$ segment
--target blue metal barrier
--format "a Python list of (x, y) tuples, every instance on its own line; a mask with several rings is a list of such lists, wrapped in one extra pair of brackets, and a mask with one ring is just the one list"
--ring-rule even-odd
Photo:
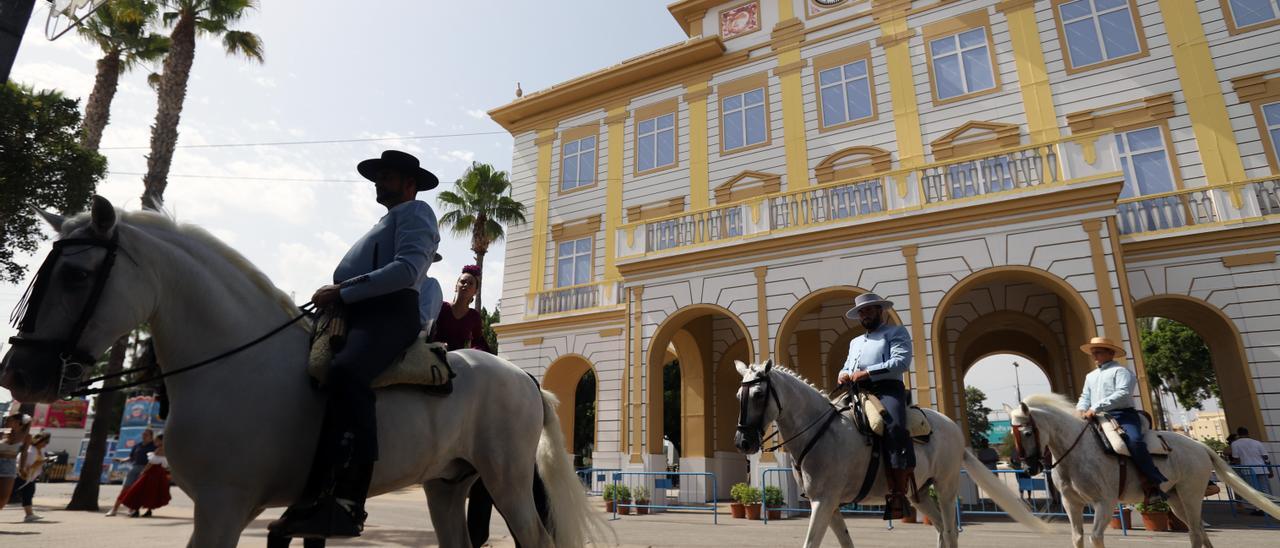
[[(1018, 492), (1022, 501), (1035, 516), (1042, 517), (1067, 517), (1059, 492), (1051, 488), (1052, 482), (1051, 472), (1045, 471), (1042, 477), (1033, 477), (1020, 470), (989, 470), (1005, 484)], [(958, 502), (959, 514), (962, 521), (964, 515), (979, 515), (1008, 516), (1007, 512), (999, 507), (992, 501), (982, 496), (981, 490), (972, 481), (965, 470), (961, 470), (962, 485)], [(1117, 511), (1111, 516), (1120, 520), (1122, 532), (1126, 537), (1130, 524), (1122, 512), (1123, 505), (1117, 505)], [(976, 500), (968, 500), (964, 494), (969, 491), (977, 492)], [(1084, 516), (1092, 516), (1093, 508), (1086, 505)]]
[[(786, 488), (790, 484), (793, 468), (787, 467), (785, 468), (769, 468), (761, 471), (760, 482), (763, 491), (765, 487), (774, 486), (783, 489), (785, 497)], [(812, 511), (810, 507), (787, 507), (784, 498), (784, 505), (780, 507), (768, 506), (767, 501), (762, 495), (761, 506), (762, 521), (766, 524), (768, 523), (768, 511), (772, 510), (784, 512), (788, 514), (806, 514)], [(883, 514), (883, 505), (847, 504), (840, 507), (841, 514), (866, 514), (879, 515)], [(890, 519), (887, 523), (887, 529), (891, 530), (895, 527)]]
[(629, 510), (662, 511), (676, 510), (696, 512), (710, 512), (713, 516), (713, 524), (718, 524), (717, 481), (715, 474), (707, 472), (614, 472), (611, 476), (611, 484), (615, 493), (620, 488), (625, 488), (634, 495), (642, 487), (651, 497), (647, 504), (640, 504), (637, 500), (615, 502), (612, 520), (618, 519), (619, 508), (625, 508)]
[[(1280, 465), (1270, 465), (1244, 466), (1232, 466), (1232, 468), (1242, 479), (1256, 490), (1271, 497), (1276, 491), (1275, 486)], [(1229, 484), (1226, 485), (1227, 500), (1230, 504), (1231, 512), (1234, 518), (1237, 514), (1236, 504), (1250, 504), (1242, 497), (1236, 494)], [(1270, 515), (1263, 513), (1263, 524), (1252, 527), (1275, 529), (1280, 527)]]
[(614, 472), (620, 472), (622, 469), (606, 468), (581, 468), (576, 471), (580, 481), (586, 490), (588, 495), (602, 495), (603, 487), (611, 481), (611, 474)]

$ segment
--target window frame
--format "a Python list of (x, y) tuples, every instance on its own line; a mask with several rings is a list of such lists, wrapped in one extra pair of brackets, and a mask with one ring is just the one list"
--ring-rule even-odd
[[(1277, 6), (1278, 10), (1278, 16), (1270, 20), (1250, 25), (1241, 26), (1237, 26), (1234, 15), (1234, 11), (1231, 9), (1230, 0), (1219, 0), (1220, 6), (1224, 21), (1230, 35), (1236, 35), (1250, 32), (1280, 24), (1280, 5)], [(1280, 4), (1277, 0), (1269, 0), (1274, 4)]]
[(1250, 74), (1232, 79), (1231, 83), (1240, 105), (1247, 104), (1253, 116), (1254, 126), (1258, 131), (1260, 140), (1263, 146), (1264, 154), (1273, 175), (1280, 175), (1280, 143), (1273, 142), (1267, 129), (1263, 106), (1280, 102), (1280, 69)]
[[(1070, 56), (1070, 47), (1065, 30), (1065, 24), (1060, 12), (1060, 6), (1076, 0), (1053, 0), (1051, 7), (1065, 71), (1069, 76), (1095, 70), (1130, 61), (1147, 57), (1149, 53), (1149, 49), (1141, 19), (1135, 0), (1127, 0), (1130, 19), (1133, 26), (1139, 49), (1134, 53), (1081, 66), (1075, 66)], [(1105, 46), (1099, 43), (1100, 48), (1105, 56)], [(1096, 7), (1093, 3), (1097, 0), (1089, 0), (1092, 9)], [(1102, 30), (1098, 30), (1100, 37)]]
[[(679, 98), (673, 98), (638, 108), (634, 111), (632, 118), (632, 154), (633, 176), (642, 176), (678, 168), (680, 164), (681, 143), (679, 138), (680, 128)], [(644, 170), (640, 169), (639, 146), (641, 136), (639, 128), (642, 122), (656, 119), (669, 114), (673, 116), (673, 125), (671, 129), (673, 137), (673, 159), (672, 163), (659, 166)], [(658, 132), (654, 131), (656, 155), (656, 136)]]
[[(1266, 156), (1274, 174), (1280, 174), (1280, 141), (1271, 137), (1271, 129), (1267, 125), (1265, 113), (1265, 107), (1274, 105), (1280, 110), (1280, 97), (1267, 97), (1255, 102), (1253, 110), (1254, 110)], [(1280, 129), (1280, 124), (1276, 124), (1276, 129)]]
[[(873, 61), (870, 43), (863, 43), (814, 57), (812, 74), (817, 106), (818, 129), (820, 133), (829, 132), (878, 120), (879, 113)], [(824, 71), (848, 65), (863, 60), (867, 66), (867, 82), (869, 93), (871, 111), (870, 115), (860, 118), (847, 120), (829, 125), (825, 123), (821, 79), (820, 74)], [(849, 98), (845, 95), (846, 103)]]
[[(563, 239), (554, 240), (555, 252), (553, 275), (553, 290), (562, 290), (568, 288), (578, 287), (590, 284), (595, 280), (595, 233), (568, 236)], [(564, 286), (559, 285), (560, 264), (562, 257), (560, 253), (560, 246), (567, 243), (574, 243), (575, 251), (570, 257), (575, 261), (581, 255), (576, 252), (576, 244), (583, 240), (588, 240), (588, 262), (587, 281), (582, 283), (575, 283)], [(578, 274), (575, 268), (574, 275)]]
[[(716, 101), (717, 109), (716, 115), (718, 120), (719, 156), (725, 157), (772, 145), (772, 110), (770, 106), (770, 81), (768, 71), (756, 74), (740, 78), (717, 85), (716, 90), (717, 97)], [(724, 104), (725, 100), (734, 96), (741, 95), (757, 89), (763, 89), (763, 105), (765, 138), (762, 142), (729, 149), (725, 148), (724, 118), (725, 120)], [(744, 113), (744, 133), (745, 131), (745, 108)]]
[[(1184, 190), (1184, 186), (1177, 154), (1168, 124), (1166, 120), (1144, 122), (1112, 128), (1113, 134), (1118, 138), (1125, 138), (1127, 148), (1127, 137), (1121, 137), (1133, 132), (1155, 128), (1162, 141), (1162, 147), (1166, 156), (1166, 166), (1169, 171), (1173, 189), (1168, 191), (1148, 195), (1138, 194), (1117, 199), (1141, 199), (1147, 196), (1158, 196), (1169, 193), (1176, 193)], [(1117, 159), (1122, 162), (1124, 157), (1132, 158), (1133, 152), (1123, 153), (1117, 149)], [(1136, 179), (1133, 184), (1135, 191), (1138, 191)], [(1133, 162), (1129, 160), (1130, 170), (1133, 171)]]
[[(556, 187), (558, 195), (574, 193), (598, 186), (600, 182), (599, 170), (600, 160), (600, 132), (598, 123), (593, 122), (581, 126), (569, 128), (561, 131), (559, 138), (557, 165), (557, 182)], [(594, 144), (592, 172), (592, 181), (587, 184), (582, 184), (568, 189), (564, 188), (565, 179), (564, 177), (565, 147), (570, 144), (588, 138), (594, 138)], [(579, 151), (576, 155), (581, 155)]]
[[(995, 52), (993, 35), (988, 13), (984, 10), (978, 10), (924, 26), (922, 34), (932, 103), (935, 107), (964, 101), (981, 96), (1001, 92), (1003, 85)], [(991, 88), (984, 89), (946, 98), (939, 98), (938, 81), (934, 68), (931, 42), (973, 30), (980, 27), (984, 32), (993, 83)], [(957, 55), (963, 64), (963, 58), (957, 49)]]

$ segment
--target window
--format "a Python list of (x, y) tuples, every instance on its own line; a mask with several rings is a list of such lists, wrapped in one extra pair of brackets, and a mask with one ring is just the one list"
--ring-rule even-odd
[(1056, 13), (1061, 37), (1067, 46), (1065, 52), (1068, 69), (1078, 69), (1110, 61), (1119, 61), (1145, 54), (1145, 42), (1135, 24), (1136, 12), (1129, 0), (1076, 0), (1056, 4)]
[(676, 161), (675, 112), (640, 121), (637, 125), (636, 150), (636, 168), (638, 172), (642, 172), (673, 165)]
[(593, 237), (585, 237), (578, 239), (558, 243), (557, 248), (556, 281), (556, 287), (566, 287), (584, 284), (589, 282), (591, 278)]
[(767, 120), (765, 104), (765, 91), (764, 86), (736, 94), (725, 96), (722, 100), (722, 117), (721, 130), (722, 148), (726, 151), (763, 143), (768, 139)]
[(930, 54), (935, 87), (935, 98), (940, 101), (960, 97), (995, 88), (996, 83), (992, 65), (992, 58), (985, 27), (978, 27), (954, 34), (930, 40), (928, 49)]
[(596, 150), (596, 137), (594, 135), (572, 141), (562, 145), (561, 191), (565, 191), (594, 184), (596, 168), (595, 158)]
[(1280, 159), (1280, 102), (1276, 102), (1267, 104), (1261, 106), (1265, 126), (1265, 130), (1270, 142), (1273, 158)]
[(1280, 22), (1280, 0), (1224, 0), (1223, 4), (1228, 8), (1224, 10), (1230, 12), (1226, 14), (1230, 28), (1234, 33), (1243, 28)]
[(826, 127), (874, 116), (868, 60), (864, 59), (840, 66), (820, 71), (819, 76), (820, 98), (822, 106), (822, 125)]
[(1127, 198), (1169, 192), (1176, 190), (1175, 182), (1164, 140), (1160, 127), (1150, 127), (1141, 129), (1117, 133), (1115, 137), (1125, 180), (1125, 184), (1120, 197)]

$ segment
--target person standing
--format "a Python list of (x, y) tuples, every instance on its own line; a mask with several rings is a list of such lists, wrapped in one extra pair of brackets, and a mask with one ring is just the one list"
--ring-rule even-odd
[(30, 444), (19, 460), (19, 472), (15, 489), (20, 498), (24, 514), (24, 522), (28, 523), (42, 520), (42, 517), (34, 513), (33, 500), (36, 489), (36, 482), (42, 473), (45, 461), (44, 450), (47, 446), (51, 437), (48, 431), (38, 433), (31, 437)]
[(135, 483), (121, 494), (118, 502), (131, 509), (129, 517), (134, 518), (139, 517), (140, 509), (146, 509), (145, 517), (151, 517), (153, 509), (159, 508), (168, 504), (171, 499), (167, 457), (165, 456), (164, 437), (162, 433), (155, 437), (155, 450), (147, 455), (147, 462)]
[(867, 332), (850, 341), (847, 361), (838, 376), (838, 384), (869, 382), (870, 391), (878, 397), (889, 415), (883, 435), (888, 463), (887, 475), (889, 487), (883, 516), (884, 520), (901, 519), (908, 512), (906, 492), (916, 464), (914, 450), (907, 427), (907, 411), (910, 401), (902, 376), (909, 370), (912, 358), (912, 339), (906, 327), (888, 324), (888, 312), (894, 304), (873, 293), (856, 296), (854, 307), (846, 313), (846, 318), (859, 321)]
[[(1270, 479), (1274, 477), (1274, 470), (1270, 467), (1269, 456), (1264, 445), (1259, 441), (1250, 437), (1250, 431), (1245, 427), (1241, 426), (1236, 429), (1236, 439), (1230, 444), (1231, 453), (1239, 462), (1237, 472), (1241, 468), (1246, 469), (1245, 479), (1256, 489), (1264, 493), (1270, 494)], [(1255, 508), (1250, 514), (1260, 516), (1265, 514), (1260, 510)]]
[(366, 516), (364, 509), (378, 447), (376, 435), (376, 396), (370, 385), (417, 337), (422, 328), (420, 292), (440, 240), (436, 216), (428, 203), (416, 199), (417, 193), (437, 187), (438, 177), (421, 167), (416, 156), (389, 149), (378, 158), (364, 160), (357, 165), (357, 172), (374, 183), (377, 200), (388, 212), (347, 252), (333, 274), (334, 283), (320, 287), (311, 300), (321, 310), (343, 312), (348, 328), (345, 345), (334, 354), (324, 387), (327, 393), (326, 412), (306, 487), (299, 499), (267, 527), (274, 536), (323, 538), (360, 536)]
[(11, 496), (19, 474), (19, 456), (27, 451), (29, 443), (29, 431), (31, 423), (31, 416), (20, 413), (15, 413), (5, 417), (3, 424), (8, 430), (0, 438), (0, 510), (6, 506)]
[(148, 463), (148, 454), (156, 452), (155, 433), (149, 428), (144, 430), (141, 435), (141, 441), (132, 448), (128, 457), (120, 460), (130, 463), (130, 468), (127, 473), (120, 493), (111, 510), (106, 513), (107, 517), (116, 516), (120, 505), (120, 496), (134, 484)]

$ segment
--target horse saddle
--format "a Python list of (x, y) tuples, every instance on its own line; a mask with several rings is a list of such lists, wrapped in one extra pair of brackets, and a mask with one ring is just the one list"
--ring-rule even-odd
[[(868, 430), (878, 436), (883, 436), (888, 414), (879, 398), (873, 394), (861, 393), (859, 396), (863, 412), (866, 419)], [(923, 411), (913, 404), (907, 411), (908, 432), (910, 436), (914, 438), (926, 437), (932, 433), (932, 428)]]
[[(426, 334), (420, 334), (388, 369), (375, 378), (371, 385), (374, 389), (395, 385), (417, 385), (425, 387), (429, 393), (446, 394), (452, 392), (452, 380), (456, 375), (447, 361), (447, 350), (444, 344), (427, 341)], [(326, 314), (319, 319), (311, 345), (308, 368), (309, 375), (323, 386), (335, 352), (345, 341), (345, 323), (340, 316), (331, 317)]]
[[(1125, 441), (1127, 437), (1120, 425), (1115, 419), (1107, 415), (1100, 413), (1095, 415), (1094, 430), (1106, 451), (1111, 454), (1126, 457), (1132, 457)], [(1144, 440), (1151, 455), (1156, 456), (1166, 456), (1170, 453), (1171, 449), (1164, 439), (1164, 433), (1152, 430), (1150, 416), (1144, 414), (1147, 424), (1143, 431)]]

